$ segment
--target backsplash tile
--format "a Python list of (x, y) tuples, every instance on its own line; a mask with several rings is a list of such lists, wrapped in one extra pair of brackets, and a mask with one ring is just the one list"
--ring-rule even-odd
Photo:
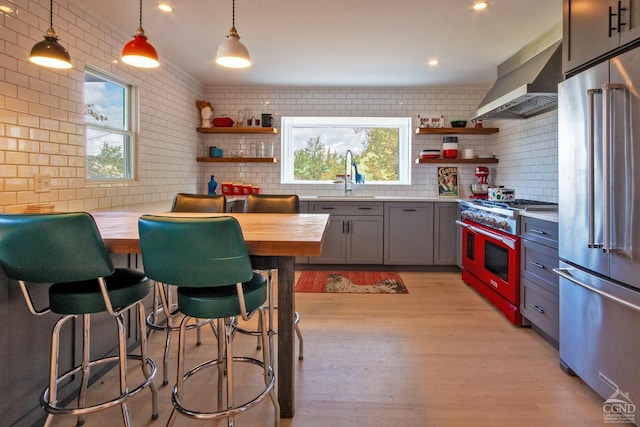
[[(248, 153), (250, 144), (262, 140), (274, 141), (276, 157), (280, 157), (280, 136), (240, 135), (204, 135), (194, 132), (200, 121), (195, 99), (206, 99), (215, 106), (215, 115), (227, 114), (234, 119), (239, 109), (250, 108), (256, 113), (271, 112), (278, 128), (281, 116), (373, 116), (412, 117), (415, 129), (418, 114), (444, 114), (446, 120), (468, 117), (485, 95), (487, 88), (245, 88), (206, 88), (172, 64), (165, 63), (157, 70), (140, 70), (118, 63), (120, 49), (131, 37), (112, 28), (83, 8), (80, 0), (61, 0), (56, 2), (56, 30), (71, 54), (74, 68), (67, 71), (55, 71), (32, 65), (27, 58), (28, 52), (46, 30), (49, 4), (47, 0), (16, 3), (25, 5), (19, 14), (3, 21), (5, 30), (0, 31), (1, 58), (0, 73), (0, 211), (20, 212), (30, 203), (53, 203), (57, 210), (112, 209), (138, 203), (171, 200), (176, 191), (205, 192), (208, 175), (215, 174), (218, 181), (240, 181), (259, 185), (263, 192), (335, 195), (340, 190), (333, 185), (315, 185), (302, 188), (280, 184), (280, 164), (215, 164), (194, 162), (207, 145), (218, 145), (228, 153), (235, 151)], [(119, 183), (85, 181), (83, 106), (83, 78), (85, 64), (89, 64), (133, 84), (138, 89), (140, 112), (137, 158), (138, 174), (135, 180)], [(496, 154), (501, 163), (490, 165), (492, 182), (516, 188), (517, 196), (557, 202), (557, 121), (555, 111), (527, 120), (486, 121), (485, 126), (500, 127), (500, 132), (494, 135), (466, 135), (460, 138), (460, 148), (473, 148), (477, 154)], [(365, 185), (354, 189), (359, 194), (436, 197), (436, 165), (413, 165), (410, 186)], [(437, 135), (421, 136), (412, 135), (412, 159), (424, 148), (440, 148), (442, 137)], [(458, 165), (461, 197), (469, 196), (468, 186), (474, 181), (475, 165)], [(52, 192), (33, 193), (33, 174), (51, 174)]]

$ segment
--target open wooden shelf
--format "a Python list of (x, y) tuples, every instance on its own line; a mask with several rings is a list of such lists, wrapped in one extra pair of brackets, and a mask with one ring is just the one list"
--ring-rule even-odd
[(197, 162), (232, 163), (278, 163), (278, 158), (272, 157), (266, 157), (262, 158), (254, 157), (197, 157)]
[(437, 159), (416, 159), (415, 162), (417, 164), (475, 164), (482, 164), (497, 163), (500, 161), (496, 158), (484, 159), (477, 158), (471, 159), (457, 159), (459, 158), (451, 159), (439, 158)]
[(499, 132), (499, 128), (452, 128), (416, 128), (415, 133), (416, 135), (439, 134), (472, 134), (483, 135), (494, 134)]
[(206, 128), (198, 127), (196, 131), (200, 133), (211, 134), (278, 134), (278, 129), (274, 127), (216, 127)]

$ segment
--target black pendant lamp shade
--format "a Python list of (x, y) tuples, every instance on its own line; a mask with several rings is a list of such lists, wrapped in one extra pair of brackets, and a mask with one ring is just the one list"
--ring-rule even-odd
[(31, 62), (41, 66), (59, 69), (67, 69), (72, 68), (71, 59), (69, 53), (63, 46), (58, 43), (58, 38), (53, 28), (53, 0), (50, 1), (50, 27), (44, 37), (44, 40), (37, 43), (32, 48), (29, 59)]

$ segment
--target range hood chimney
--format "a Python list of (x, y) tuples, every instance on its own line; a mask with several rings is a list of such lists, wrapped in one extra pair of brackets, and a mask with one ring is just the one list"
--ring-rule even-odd
[[(563, 80), (561, 39), (540, 51), (537, 47), (547, 39), (550, 32), (528, 45), (498, 67), (498, 79), (471, 118), (476, 119), (525, 119), (548, 111), (557, 107), (557, 84)], [(532, 55), (532, 51), (537, 52)]]

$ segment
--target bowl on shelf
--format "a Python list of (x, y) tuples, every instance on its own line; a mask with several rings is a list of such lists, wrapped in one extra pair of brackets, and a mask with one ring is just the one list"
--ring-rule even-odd
[(467, 121), (465, 120), (453, 120), (450, 122), (452, 127), (457, 128), (462, 128), (466, 127)]
[(437, 159), (440, 157), (441, 151), (439, 150), (435, 150), (425, 149), (420, 152), (420, 159)]
[(234, 122), (230, 117), (218, 117), (212, 119), (212, 123), (214, 127), (229, 127), (233, 126)]

